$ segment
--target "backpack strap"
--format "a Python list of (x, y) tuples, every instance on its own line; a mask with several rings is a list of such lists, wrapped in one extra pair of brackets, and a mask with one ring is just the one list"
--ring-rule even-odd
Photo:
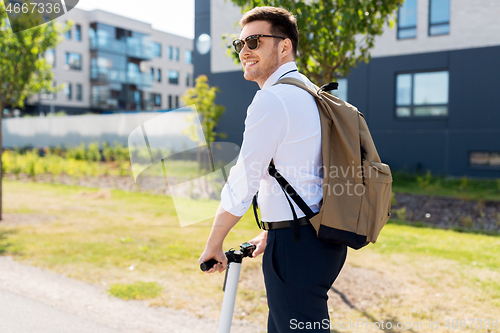
[(316, 215), (304, 201), (292, 186), (288, 182), (277, 170), (272, 160), (271, 161), (268, 169), (270, 175), (275, 178), (282, 189), (289, 204), (292, 211), (293, 219), (292, 226), (294, 230), (294, 241), (300, 241), (300, 235), (298, 219), (294, 208), (289, 198), (290, 197), (299, 207), (306, 215), (307, 219), (309, 220)]
[(272, 177), (276, 179), (283, 191), (289, 195), (290, 197), (299, 207), (306, 215), (307, 218), (310, 219), (316, 215), (304, 201), (292, 186), (288, 182), (277, 170), (274, 164), (271, 160), (269, 167), (269, 173)]
[(259, 221), (257, 209), (258, 208), (258, 204), (257, 200), (258, 196), (258, 190), (257, 192), (254, 196), (252, 200), (252, 204), (255, 218), (259, 229), (263, 229), (262, 225)]
[(320, 99), (319, 93), (320, 89), (316, 90), (316, 89), (309, 86), (304, 82), (298, 79), (289, 77), (285, 77), (277, 81), (274, 85), (281, 84), (287, 84), (296, 86), (303, 89), (310, 93), (314, 97)]

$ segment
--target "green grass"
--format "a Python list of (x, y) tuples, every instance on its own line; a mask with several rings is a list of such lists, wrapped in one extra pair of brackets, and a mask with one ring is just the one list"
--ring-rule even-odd
[[(200, 271), (197, 260), (203, 250), (210, 230), (212, 219), (184, 227), (180, 226), (173, 200), (167, 196), (112, 190), (108, 196), (93, 196), (88, 194), (100, 190), (71, 186), (30, 182), (26, 183), (6, 180), (4, 184), (4, 212), (15, 216), (52, 217), (33, 224), (5, 225), (0, 222), (0, 255), (11, 255), (17, 260), (44, 267), (80, 280), (105, 286), (110, 294), (127, 299), (148, 299), (149, 304), (185, 309), (195, 314), (218, 318), (223, 295), (221, 289), (225, 274), (205, 274)], [(500, 307), (500, 237), (404, 225), (394, 219), (381, 232), (378, 242), (358, 251), (349, 251), (348, 264), (383, 273), (385, 277), (415, 288), (418, 292), (402, 295), (396, 305), (382, 300), (366, 312), (379, 318), (399, 317), (401, 321), (411, 321), (414, 313), (425, 313), (431, 318), (442, 318), (445, 314), (459, 316), (482, 311), (485, 318)], [(261, 259), (248, 259), (243, 266), (238, 293), (238, 308), (234, 316), (265, 325), (267, 310), (264, 287), (260, 273)], [(256, 236), (260, 232), (256, 227), (253, 213), (250, 209), (226, 238), (224, 249), (234, 247)], [(201, 201), (190, 206), (192, 210), (211, 209)], [(447, 296), (447, 303), (435, 298), (436, 292)], [(345, 320), (353, 317), (353, 313), (339, 311)], [(453, 301), (460, 305), (459, 311), (455, 307)]]
[(378, 241), (371, 247), (376, 251), (383, 254), (405, 253), (415, 255), (431, 256), (442, 259), (447, 259), (468, 265), (473, 265), (479, 267), (487, 267), (493, 269), (500, 269), (500, 236), (496, 235), (485, 235), (459, 232), (452, 230), (447, 230), (417, 227), (389, 223), (382, 231)]
[(435, 196), (440, 196), (457, 197), (462, 199), (485, 200), (500, 200), (500, 179), (470, 179), (466, 177), (458, 178), (434, 176), (428, 171), (425, 175), (411, 174), (404, 172), (393, 172), (393, 192), (402, 193), (409, 193)]
[(163, 289), (162, 287), (155, 282), (145, 282), (139, 281), (134, 283), (128, 284), (115, 284), (111, 285), (108, 291), (110, 295), (127, 300), (133, 299), (134, 300), (141, 300), (153, 298), (158, 297)]

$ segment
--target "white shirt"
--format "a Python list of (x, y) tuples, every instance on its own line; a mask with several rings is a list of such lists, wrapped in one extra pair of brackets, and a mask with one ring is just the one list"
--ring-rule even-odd
[[(290, 207), (283, 191), (275, 179), (269, 175), (267, 169), (272, 158), (276, 168), (293, 187), (314, 212), (319, 211), (322, 194), (322, 176), (321, 131), (319, 114), (314, 98), (307, 92), (298, 87), (286, 84), (273, 85), (284, 74), (297, 68), (293, 61), (281, 66), (267, 79), (262, 88), (256, 94), (251, 104), (248, 108), (242, 145), (236, 165), (232, 167), (227, 182), (221, 191), (221, 207), (235, 216), (243, 216), (251, 205), (253, 196), (259, 190), (258, 199), (262, 221), (269, 222), (289, 220), (294, 219)], [(297, 78), (311, 85), (308, 79), (295, 70), (283, 76)], [(299, 219), (305, 215), (291, 199)]]

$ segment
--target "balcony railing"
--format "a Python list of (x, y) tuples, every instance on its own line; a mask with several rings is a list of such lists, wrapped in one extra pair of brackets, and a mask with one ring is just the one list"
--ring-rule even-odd
[(153, 47), (152, 42), (150, 38), (144, 38), (128, 37), (125, 39), (118, 40), (109, 38), (90, 38), (90, 48), (93, 50), (99, 50), (108, 51), (125, 54), (131, 57), (148, 60), (153, 59)]
[(152, 87), (153, 83), (153, 78), (149, 73), (131, 72), (127, 72), (124, 70), (105, 68), (107, 67), (95, 67), (95, 66), (91, 68), (91, 79), (97, 81), (106, 83), (110, 82), (139, 85), (148, 87)]

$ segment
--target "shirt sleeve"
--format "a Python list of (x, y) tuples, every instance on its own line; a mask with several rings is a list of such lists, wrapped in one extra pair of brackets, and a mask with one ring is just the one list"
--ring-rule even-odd
[(240, 216), (245, 214), (252, 202), (253, 197), (259, 189), (261, 179), (266, 173), (269, 164), (279, 146), (284, 142), (288, 132), (288, 113), (284, 104), (279, 97), (266, 90), (261, 90), (256, 95), (251, 105), (248, 107), (242, 146), (236, 164), (232, 167), (227, 181), (221, 192), (221, 207), (233, 215)]

